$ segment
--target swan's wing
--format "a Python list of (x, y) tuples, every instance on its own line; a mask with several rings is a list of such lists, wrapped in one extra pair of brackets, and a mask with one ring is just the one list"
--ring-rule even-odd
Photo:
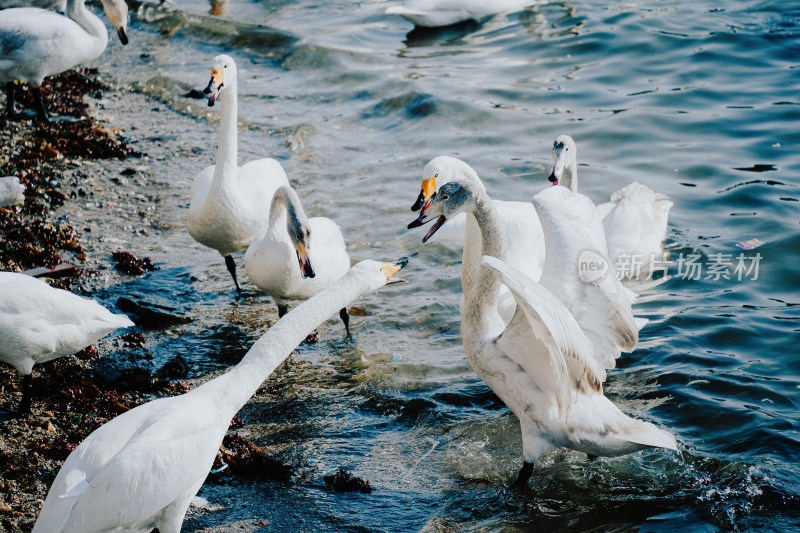
[[(517, 311), (508, 327), (497, 340), (498, 347), (526, 370), (539, 387), (555, 396), (563, 413), (572, 402), (574, 390), (602, 392), (602, 384), (606, 377), (605, 370), (592, 355), (592, 345), (575, 320), (561, 302), (537, 282), (497, 258), (484, 255), (480, 263), (494, 270), (502, 282), (510, 289), (517, 303)], [(531, 335), (546, 347), (546, 356), (531, 351)]]
[[(594, 346), (594, 354), (606, 368), (614, 368), (616, 359), (622, 351), (632, 351), (638, 342), (638, 330), (631, 306), (635, 295), (623, 287), (615, 275), (614, 267), (608, 261), (603, 227), (596, 210), (590, 200), (582, 195), (573, 193), (564, 187), (551, 187), (535, 195), (532, 201), (538, 213), (544, 231), (546, 245), (545, 268), (540, 282), (565, 305)], [(599, 265), (600, 270), (590, 270), (593, 264)]]

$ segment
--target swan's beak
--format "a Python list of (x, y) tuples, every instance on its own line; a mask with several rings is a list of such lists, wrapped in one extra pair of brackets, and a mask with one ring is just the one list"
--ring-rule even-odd
[(382, 264), (381, 269), (387, 279), (387, 285), (390, 284), (403, 282), (406, 281), (398, 278), (392, 279), (392, 276), (407, 265), (409, 261), (407, 257), (402, 257), (393, 263), (388, 262)]
[(120, 40), (123, 45), (127, 45), (129, 41), (124, 27), (121, 27), (117, 28), (117, 33)]
[(548, 180), (553, 183), (553, 186), (558, 185), (559, 181), (558, 177), (556, 176), (555, 169), (556, 171), (555, 166), (548, 177)]
[[(426, 212), (429, 205), (428, 204), (417, 219), (408, 224), (407, 228), (410, 229), (419, 227), (429, 222), (434, 219), (428, 217)], [(423, 238), (422, 242), (426, 243), (429, 238), (433, 236), (446, 221), (446, 217), (442, 215), (436, 219), (436, 221)]]
[(301, 243), (300, 243), (296, 249), (298, 259), (300, 267), (301, 276), (303, 279), (315, 277), (315, 273), (310, 263), (308, 252), (307, 248)]
[(208, 85), (203, 92), (205, 94), (210, 94), (208, 101), (208, 106), (212, 107), (218, 98), (224, 86), (223, 79), (222, 68), (218, 69), (213, 69), (211, 73), (211, 78)]
[(421, 191), (417, 199), (410, 209), (413, 211), (417, 211), (421, 209), (423, 213), (427, 210), (436, 192), (435, 178), (430, 178), (422, 181)]

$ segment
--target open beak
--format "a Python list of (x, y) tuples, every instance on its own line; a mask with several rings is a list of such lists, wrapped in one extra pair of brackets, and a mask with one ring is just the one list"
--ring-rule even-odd
[(129, 41), (124, 27), (120, 27), (118, 28), (117, 29), (117, 34), (119, 38), (119, 39), (123, 45), (127, 45)]
[(307, 249), (302, 243), (298, 245), (296, 251), (300, 268), (301, 276), (303, 279), (315, 277), (315, 272), (311, 266)]
[(403, 282), (406, 281), (398, 278), (392, 278), (392, 276), (407, 265), (409, 261), (407, 257), (402, 257), (393, 263), (387, 262), (382, 264), (381, 269), (387, 279), (387, 285), (390, 284)]
[(423, 214), (427, 209), (436, 193), (436, 189), (435, 178), (431, 178), (422, 181), (420, 194), (411, 208), (412, 211), (417, 211), (422, 209)]
[[(446, 221), (446, 217), (442, 215), (436, 219), (436, 221), (423, 238), (421, 242), (426, 243), (429, 238), (433, 236)], [(422, 211), (417, 219), (408, 224), (407, 228), (410, 229), (422, 226), (433, 220), (427, 216), (426, 211), (428, 206)]]
[(222, 69), (214, 69), (211, 74), (211, 78), (208, 85), (203, 92), (205, 94), (209, 94), (208, 106), (212, 107), (218, 98), (224, 86), (222, 79)]

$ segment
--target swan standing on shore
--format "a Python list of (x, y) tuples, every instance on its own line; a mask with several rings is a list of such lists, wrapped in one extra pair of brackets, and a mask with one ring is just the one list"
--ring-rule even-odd
[(532, 3), (531, 0), (410, 0), (400, 5), (391, 6), (385, 10), (386, 14), (393, 14), (400, 15), (418, 26), (429, 27), (435, 27), (446, 26), (469, 20), (481, 21), (497, 13), (518, 10)]
[(334, 313), (360, 296), (393, 282), (391, 277), (408, 262), (404, 258), (395, 263), (363, 261), (354, 266), (336, 283), (300, 305), (270, 328), (233, 369), (183, 395), (155, 400), (139, 406), (111, 420), (93, 432), (68, 456), (50, 489), (32, 533), (105, 533), (113, 531), (148, 533), (156, 526), (161, 533), (179, 533), (188, 506), (206, 478), (233, 417), (255, 392), (262, 383), (305, 337), (312, 330)]
[[(661, 260), (663, 256), (662, 243), (666, 237), (668, 213), (673, 204), (667, 195), (655, 192), (636, 181), (611, 195), (611, 201), (597, 206), (603, 224), (611, 265), (625, 277), (636, 277), (640, 272), (638, 268), (616, 268), (623, 259), (642, 261), (642, 271), (648, 271), (651, 259), (655, 261)], [(574, 192), (578, 190), (577, 167), (577, 151), (575, 142), (569, 135), (560, 135), (553, 143), (553, 156), (554, 166), (548, 179), (556, 185), (561, 184)]]
[(125, 315), (114, 314), (94, 301), (76, 295), (68, 291), (51, 287), (46, 282), (20, 273), (0, 272), (0, 360), (14, 367), (23, 377), (23, 394), (19, 409), (20, 414), (30, 413), (32, 394), (32, 369), (34, 365), (77, 352), (117, 329), (133, 326), (133, 322)]
[[(291, 186), (281, 186), (274, 194), (269, 211), (270, 217), (267, 233), (261, 238), (254, 241), (247, 250), (244, 260), (249, 280), (261, 290), (271, 296), (278, 306), (279, 318), (288, 313), (288, 302), (294, 300), (305, 300), (316, 294), (341, 277), (350, 268), (350, 261), (340, 229), (332, 220), (324, 217), (307, 218), (296, 191)], [(350, 338), (349, 317), (346, 308), (342, 308), (339, 313), (346, 329), (346, 334)]]
[[(66, 16), (39, 8), (13, 8), (0, 11), (0, 82), (5, 82), (7, 95), (6, 114), (12, 117), (18, 117), (15, 107), (14, 94), (14, 84), (18, 79), (34, 86), (38, 117), (45, 121), (51, 121), (44, 104), (41, 85), (45, 77), (54, 75), (96, 58), (105, 50), (108, 40), (108, 32), (102, 20), (85, 7), (84, 0), (67, 0)], [(128, 9), (124, 0), (102, 0), (105, 13), (116, 29), (123, 44), (127, 44), (126, 26)]]
[[(506, 239), (510, 244), (509, 263), (522, 270), (535, 279), (539, 280), (545, 261), (545, 249), (544, 236), (539, 218), (533, 206), (528, 202), (492, 200)], [(420, 194), (412, 207), (412, 211), (421, 211), (420, 216), (424, 215), (436, 194), (436, 187), (453, 180), (469, 180), (485, 191), (481, 180), (475, 171), (464, 161), (448, 156), (438, 156), (430, 161), (424, 168)], [(458, 240), (464, 242), (462, 267), (462, 286), (471, 282), (480, 266), (480, 232), (475, 224), (468, 222), (468, 217), (463, 213), (456, 216), (445, 225), (437, 224), (428, 232), (423, 242), (441, 232), (447, 234), (447, 240)], [(497, 300), (497, 311), (500, 320), (493, 321), (498, 334), (514, 314), (516, 303), (507, 289), (502, 289)], [(413, 221), (408, 228), (415, 227)], [(466, 285), (462, 291), (468, 291)]]
[[(523, 465), (516, 482), (523, 483), (529, 479), (535, 462), (542, 454), (559, 447), (567, 447), (594, 456), (619, 456), (649, 447), (676, 449), (675, 437), (651, 424), (629, 418), (602, 394), (602, 384), (606, 379), (605, 362), (608, 354), (598, 350), (598, 346), (611, 345), (621, 340), (616, 337), (615, 317), (594, 316), (595, 322), (607, 321), (611, 326), (591, 332), (596, 339), (605, 336), (604, 344), (592, 339), (563, 304), (548, 289), (516, 269), (505, 264), (506, 242), (495, 207), (483, 189), (470, 180), (457, 180), (441, 186), (427, 210), (418, 220), (421, 225), (438, 218), (432, 232), (462, 211), (479, 227), (482, 259), (474, 280), (465, 286), (461, 312), (461, 332), (467, 360), (478, 375), (520, 419), (523, 444)], [(493, 333), (493, 302), (499, 294), (501, 280), (511, 291), (517, 303), (516, 314), (499, 336)], [(563, 201), (562, 191), (550, 188), (539, 194), (534, 202), (541, 219), (562, 215), (562, 209), (540, 210), (539, 206), (557, 205)], [(566, 238), (574, 239), (574, 247), (583, 236), (579, 224), (572, 223), (576, 237), (559, 233), (570, 223), (568, 219), (560, 225), (543, 224), (548, 243)], [(557, 266), (555, 258), (546, 264), (545, 278)], [(562, 268), (575, 268), (568, 256)]]
[(191, 200), (187, 218), (189, 234), (199, 243), (216, 250), (225, 258), (226, 266), (232, 277), (238, 294), (242, 292), (237, 277), (235, 263), (231, 254), (246, 251), (248, 247), (268, 226), (270, 214), (268, 207), (275, 192), (279, 187), (290, 184), (280, 163), (271, 158), (254, 160), (238, 168), (237, 125), (237, 73), (235, 61), (229, 55), (217, 55), (212, 62), (211, 79), (205, 91), (209, 96), (208, 103), (209, 107), (220, 101), (220, 135), (216, 164), (205, 168), (194, 180), (191, 190)]

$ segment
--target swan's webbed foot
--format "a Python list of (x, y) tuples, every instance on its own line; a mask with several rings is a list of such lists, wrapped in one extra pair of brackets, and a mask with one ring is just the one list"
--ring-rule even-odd
[(287, 314), (288, 312), (288, 305), (286, 304), (278, 304), (278, 317), (281, 318)]
[(237, 300), (241, 295), (242, 290), (238, 282), (237, 278), (236, 269), (236, 265), (232, 256), (228, 254), (225, 258), (226, 267), (231, 275), (236, 287), (237, 293)]
[(31, 413), (31, 409), (33, 390), (33, 386), (32, 373), (27, 375), (23, 376), (22, 383), (22, 397), (19, 408), (19, 412), (22, 417), (27, 416)]
[(352, 337), (349, 326), (349, 315), (346, 308), (342, 308), (339, 313), (340, 318), (343, 322), (346, 329), (346, 335), (347, 339), (352, 339)]
[(517, 486), (521, 486), (526, 484), (530, 478), (533, 472), (533, 463), (523, 462), (523, 465), (514, 484)]

